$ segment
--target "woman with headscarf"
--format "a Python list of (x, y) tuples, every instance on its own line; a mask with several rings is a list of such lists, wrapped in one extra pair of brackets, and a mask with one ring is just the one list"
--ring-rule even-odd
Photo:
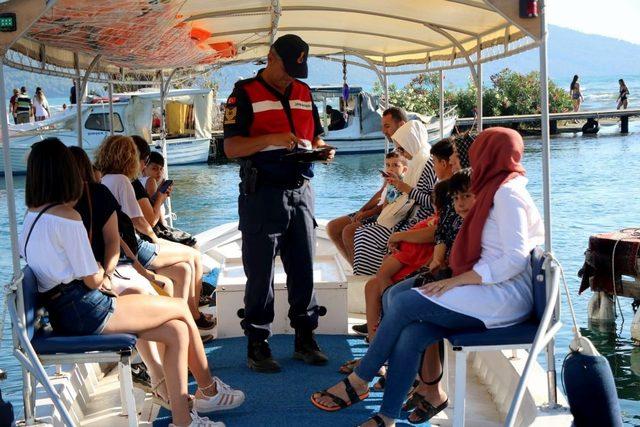
[[(379, 413), (361, 425), (365, 427), (394, 425), (400, 412), (404, 398), (415, 378), (423, 350), (455, 331), (481, 331), (486, 329), (510, 326), (524, 321), (530, 317), (533, 306), (533, 295), (531, 284), (530, 251), (544, 242), (544, 229), (540, 215), (526, 187), (525, 170), (521, 163), (524, 145), (521, 136), (514, 130), (503, 128), (492, 128), (481, 133), (472, 146), (469, 154), (473, 171), (471, 188), (476, 197), (476, 203), (467, 216), (454, 244), (450, 259), (453, 277), (430, 283), (414, 290), (400, 293), (389, 302), (375, 339), (353, 373), (336, 385), (312, 396), (312, 403), (322, 410), (335, 411), (366, 398), (369, 393), (369, 383), (387, 360), (389, 364), (383, 401)], [(428, 414), (432, 417), (447, 406), (448, 398), (438, 386), (438, 391), (425, 398), (434, 409)]]
[[(402, 179), (396, 176), (387, 178), (387, 183), (392, 185), (416, 203), (407, 218), (403, 219), (391, 228), (375, 223), (364, 225), (356, 230), (355, 236), (353, 272), (357, 275), (373, 275), (378, 270), (387, 251), (387, 245), (389, 237), (393, 232), (406, 230), (433, 214), (431, 199), (432, 190), (436, 182), (436, 177), (433, 162), (430, 157), (430, 148), (426, 126), (419, 121), (413, 120), (404, 124), (394, 133), (393, 138), (396, 148), (408, 161), (408, 171)], [(385, 213), (384, 209), (381, 216)]]

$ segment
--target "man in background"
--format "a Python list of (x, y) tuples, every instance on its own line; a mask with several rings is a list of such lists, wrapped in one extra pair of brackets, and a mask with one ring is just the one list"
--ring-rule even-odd
[(31, 98), (28, 96), (26, 87), (22, 86), (19, 94), (16, 100), (16, 124), (20, 124), (29, 123), (32, 115), (33, 115), (34, 109)]

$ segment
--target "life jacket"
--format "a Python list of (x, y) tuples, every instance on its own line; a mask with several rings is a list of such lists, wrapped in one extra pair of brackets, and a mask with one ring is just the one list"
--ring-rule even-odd
[[(315, 124), (313, 109), (313, 101), (310, 89), (307, 85), (297, 80), (293, 81), (283, 97), (278, 94), (258, 77), (242, 81), (238, 83), (245, 92), (251, 104), (253, 116), (249, 130), (250, 137), (276, 133), (293, 133), (303, 142), (296, 149), (312, 149), (311, 144), (314, 138)], [(269, 146), (250, 157), (259, 171), (259, 176), (268, 181), (283, 182), (294, 180), (301, 176), (308, 178), (313, 176), (312, 164), (288, 162), (281, 157), (289, 151), (279, 146)]]

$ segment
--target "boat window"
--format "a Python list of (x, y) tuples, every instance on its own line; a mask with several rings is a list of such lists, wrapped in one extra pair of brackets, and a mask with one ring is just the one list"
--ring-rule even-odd
[[(109, 131), (109, 113), (91, 113), (85, 123), (85, 128), (90, 130)], [(113, 115), (113, 122), (114, 132), (124, 132), (123, 124), (119, 114), (114, 112)]]

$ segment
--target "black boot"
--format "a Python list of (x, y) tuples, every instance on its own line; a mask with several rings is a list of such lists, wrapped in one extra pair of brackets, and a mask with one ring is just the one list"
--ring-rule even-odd
[(273, 359), (269, 345), (267, 340), (253, 341), (249, 339), (248, 347), (247, 364), (249, 368), (257, 372), (266, 373), (276, 373), (281, 371), (281, 368), (277, 361)]
[(295, 348), (293, 356), (294, 359), (302, 360), (306, 363), (312, 365), (323, 365), (328, 362), (328, 358), (321, 350), (317, 343), (311, 330), (296, 329), (295, 338)]

